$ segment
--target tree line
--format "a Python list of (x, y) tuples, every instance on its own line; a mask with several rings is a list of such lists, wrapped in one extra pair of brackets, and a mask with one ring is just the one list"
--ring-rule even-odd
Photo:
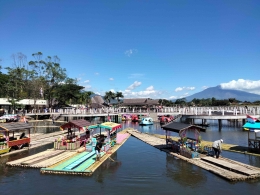
[[(48, 107), (51, 108), (66, 106), (74, 104), (89, 105), (91, 104), (91, 98), (94, 92), (84, 90), (84, 86), (79, 85), (77, 79), (69, 78), (66, 72), (66, 69), (61, 67), (59, 56), (50, 56), (44, 57), (43, 52), (37, 52), (32, 54), (32, 58), (28, 63), (27, 56), (22, 53), (19, 53), (11, 55), (11, 61), (12, 63), (10, 67), (2, 67), (0, 58), (0, 81), (1, 87), (0, 94), (0, 98), (7, 98), (11, 105), (11, 109), (21, 108), (23, 106), (18, 104), (19, 101), (23, 99), (34, 99), (34, 108), (38, 99), (44, 99), (48, 101)], [(123, 96), (122, 92), (115, 92), (109, 91), (105, 93), (104, 99), (109, 103), (113, 99), (117, 99), (118, 103)], [(7, 73), (6, 74), (1, 71), (5, 69)]]
[[(7, 98), (11, 105), (12, 109), (23, 106), (18, 104), (18, 102), (23, 99), (34, 99), (34, 108), (38, 99), (44, 99), (48, 101), (48, 107), (51, 108), (60, 107), (73, 104), (87, 105), (91, 104), (91, 98), (94, 92), (90, 91), (85, 91), (83, 86), (78, 85), (77, 79), (70, 78), (67, 76), (66, 69), (61, 67), (59, 56), (50, 56), (44, 57), (42, 52), (32, 53), (32, 60), (27, 61), (27, 56), (21, 53), (11, 55), (12, 63), (11, 67), (2, 67), (0, 58), (0, 80), (1, 87), (0, 94), (0, 98)], [(218, 100), (213, 97), (206, 99), (197, 99), (195, 98), (189, 102), (184, 98), (178, 99), (174, 101), (163, 99), (159, 99), (160, 105), (165, 106), (228, 106), (232, 104), (242, 103), (234, 98), (223, 100)], [(105, 101), (109, 104), (113, 100), (117, 100), (118, 105), (120, 102), (120, 98), (124, 98), (122, 92), (118, 92), (106, 91), (104, 97)], [(5, 75), (1, 70), (4, 69), (8, 72)], [(250, 104), (250, 102), (244, 102), (244, 104)], [(260, 104), (258, 100), (255, 104)]]
[(159, 103), (163, 106), (171, 107), (174, 106), (197, 106), (201, 107), (206, 106), (222, 106), (241, 105), (251, 105), (249, 104), (259, 105), (260, 103), (260, 101), (256, 101), (252, 103), (247, 101), (242, 102), (234, 98), (219, 100), (213, 97), (211, 98), (203, 99), (205, 98), (200, 99), (194, 98), (193, 100), (189, 101), (186, 100), (186, 98), (183, 98), (177, 99), (174, 101), (163, 99), (159, 99)]

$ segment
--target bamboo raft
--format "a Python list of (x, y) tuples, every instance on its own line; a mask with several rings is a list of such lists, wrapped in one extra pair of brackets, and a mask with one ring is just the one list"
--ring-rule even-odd
[(132, 130), (128, 130), (128, 133), (137, 138), (150, 145), (170, 154), (178, 158), (200, 167), (217, 175), (230, 181), (241, 181), (251, 179), (255, 179), (260, 178), (260, 168), (252, 166), (236, 161), (227, 158), (223, 158), (223, 157), (218, 159), (201, 154), (199, 158), (188, 158), (179, 154), (172, 152), (172, 150), (167, 147), (165, 139), (160, 138), (149, 134), (138, 132), (140, 131)]
[[(116, 144), (112, 147), (106, 152), (102, 152), (100, 161), (96, 161), (96, 156), (95, 151), (86, 152), (84, 148), (76, 150), (71, 151), (65, 150), (59, 150), (49, 149), (45, 151), (20, 159), (13, 161), (5, 163), (10, 166), (16, 166), (32, 168), (41, 168), (40, 172), (44, 174), (46, 173), (53, 174), (69, 174), (78, 175), (91, 176), (97, 168), (115, 152), (121, 147), (130, 136), (131, 135), (125, 132), (119, 132), (117, 139)], [(79, 151), (83, 149), (83, 153)]]

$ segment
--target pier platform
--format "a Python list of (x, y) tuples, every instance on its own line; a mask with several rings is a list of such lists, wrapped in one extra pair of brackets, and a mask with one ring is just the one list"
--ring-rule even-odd
[(222, 157), (218, 159), (201, 154), (198, 158), (188, 158), (172, 151), (173, 150), (166, 146), (166, 142), (165, 139), (157, 137), (156, 136), (144, 133), (134, 130), (128, 130), (128, 133), (140, 140), (152, 146), (170, 154), (178, 158), (202, 168), (217, 175), (230, 181), (240, 181), (244, 180), (260, 178), (260, 168), (252, 166), (236, 161), (226, 158)]
[(112, 147), (106, 152), (101, 152), (101, 157), (100, 161), (96, 161), (96, 156), (95, 151), (87, 151), (79, 152), (80, 150), (71, 151), (50, 149), (47, 150), (34, 155), (6, 163), (7, 165), (11, 166), (15, 166), (35, 168), (40, 168), (40, 172), (44, 174), (67, 174), (80, 175), (91, 176), (97, 168), (115, 152), (121, 147), (130, 136), (130, 134), (124, 131), (117, 133), (116, 144)]

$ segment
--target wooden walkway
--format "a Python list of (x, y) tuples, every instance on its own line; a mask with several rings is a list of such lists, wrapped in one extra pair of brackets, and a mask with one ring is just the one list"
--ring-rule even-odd
[(260, 168), (252, 166), (236, 161), (226, 158), (220, 158), (218, 159), (200, 154), (200, 158), (195, 158), (191, 159), (178, 154), (173, 152), (172, 151), (171, 149), (167, 148), (165, 139), (160, 138), (149, 134), (138, 132), (140, 131), (132, 130), (128, 130), (128, 133), (137, 138), (152, 146), (157, 148), (170, 154), (178, 158), (186, 161), (200, 167), (217, 175), (230, 181), (235, 181), (251, 179), (255, 179), (260, 177)]

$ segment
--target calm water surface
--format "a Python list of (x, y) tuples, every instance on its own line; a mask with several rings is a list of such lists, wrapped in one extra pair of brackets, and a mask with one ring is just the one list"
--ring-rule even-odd
[[(140, 194), (156, 194), (160, 195), (181, 194), (188, 194), (192, 195), (201, 194), (217, 195), (222, 194), (238, 195), (253, 194), (260, 195), (260, 180), (237, 182), (233, 183), (225, 180), (203, 169), (173, 157), (133, 137), (130, 137), (125, 143), (112, 157), (115, 161), (108, 160), (99, 167), (91, 177), (63, 175), (44, 175), (40, 173), (39, 169), (34, 169), (4, 166), (6, 162), (24, 157), (47, 149), (53, 147), (50, 145), (19, 154), (0, 158), (0, 184), (1, 194), (35, 194), (39, 195), (52, 194), (85, 194), (100, 195), (111, 194), (115, 195)], [(242, 131), (240, 127), (233, 127), (228, 124), (224, 125), (221, 132), (218, 131), (218, 125), (213, 123), (207, 130), (207, 132), (202, 134), (203, 139), (212, 141), (219, 138), (223, 138), (228, 143), (243, 145), (247, 146), (247, 133)], [(258, 157), (228, 152), (223, 151), (223, 156), (256, 166), (260, 167), (260, 158)], [(143, 132), (165, 134), (158, 123), (149, 127), (147, 126), (141, 127), (136, 123), (125, 122), (122, 127), (133, 127)], [(178, 136), (174, 132), (172, 136)]]

